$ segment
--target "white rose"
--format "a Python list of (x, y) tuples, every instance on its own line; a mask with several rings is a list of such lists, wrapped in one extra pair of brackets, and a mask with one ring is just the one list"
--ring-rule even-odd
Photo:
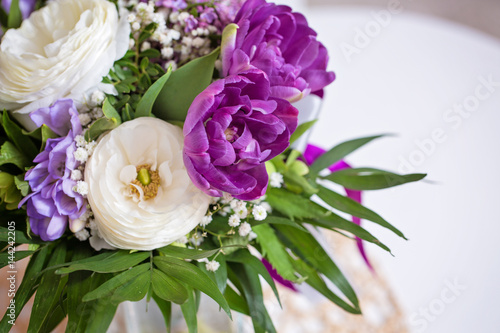
[(60, 98), (72, 98), (77, 103), (84, 103), (84, 96), (99, 88), (107, 92), (113, 92), (114, 88), (100, 84), (103, 76), (107, 75), (115, 60), (121, 59), (128, 49), (130, 29), (125, 16), (120, 20), (115, 5), (107, 0), (57, 0), (49, 2), (46, 6), (35, 12), (17, 29), (11, 29), (6, 32), (0, 45), (0, 108), (15, 111), (12, 115), (30, 131), (35, 127), (28, 115), (37, 108), (49, 106)]
[[(85, 180), (89, 186), (88, 200), (94, 214), (99, 234), (112, 246), (124, 249), (151, 250), (167, 245), (181, 238), (194, 229), (206, 214), (211, 198), (194, 186), (188, 175), (183, 162), (182, 151), (184, 137), (180, 128), (155, 118), (138, 118), (121, 125), (104, 136), (98, 143), (85, 168)], [(157, 195), (146, 200), (147, 195), (153, 193), (155, 186), (147, 187), (138, 181), (138, 170), (144, 169), (154, 185), (156, 180)], [(157, 171), (158, 179), (154, 177)]]

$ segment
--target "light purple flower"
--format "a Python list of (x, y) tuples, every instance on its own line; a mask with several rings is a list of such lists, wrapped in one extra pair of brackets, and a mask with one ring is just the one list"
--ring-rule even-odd
[(71, 129), (73, 134), (77, 135), (81, 134), (82, 130), (78, 115), (78, 112), (71, 99), (62, 99), (55, 102), (52, 106), (41, 108), (31, 113), (30, 117), (38, 128), (44, 124), (46, 125), (59, 136), (64, 136), (68, 134)]
[(32, 120), (39, 126), (45, 124), (62, 137), (48, 139), (44, 150), (35, 157), (34, 161), (38, 165), (26, 172), (25, 179), (29, 183), (32, 193), (20, 202), (20, 207), (27, 201), (27, 213), (32, 231), (46, 241), (51, 241), (61, 237), (65, 230), (69, 219), (76, 219), (85, 213), (87, 201), (84, 197), (73, 191), (76, 182), (70, 178), (72, 170), (77, 169), (79, 165), (74, 156), (76, 149), (75, 136), (82, 133), (82, 128), (78, 118), (78, 114), (71, 100), (58, 100), (52, 107), (39, 109), (31, 114)]
[(192, 181), (199, 188), (211, 196), (222, 196), (224, 191), (241, 200), (252, 200), (260, 197), (266, 192), (268, 177), (264, 162), (271, 159), (284, 151), (289, 145), (290, 134), (296, 129), (298, 111), (287, 101), (269, 97), (270, 87), (266, 74), (259, 70), (252, 70), (238, 75), (233, 75), (213, 83), (195, 98), (188, 112), (184, 126), (184, 162)]
[[(23, 19), (24, 19), (28, 18), (33, 11), (34, 11), (36, 3), (36, 0), (19, 0), (19, 6)], [(12, 0), (2, 0), (1, 3), (2, 7), (8, 12), (10, 11), (10, 8)]]
[(264, 0), (248, 0), (243, 4), (234, 21), (238, 27), (236, 34), (223, 47), (222, 53), (223, 69), (223, 76), (238, 74), (251, 68), (257, 68), (262, 70), (268, 75), (271, 86), (271, 96), (285, 99), (291, 102), (297, 101), (310, 93), (322, 95), (322, 89), (336, 78), (333, 72), (327, 72), (328, 56), (326, 49), (316, 38), (316, 32), (309, 27), (305, 17), (301, 14), (292, 12), (290, 7), (268, 3)]
[[(185, 9), (187, 6), (187, 4), (185, 0), (160, 0), (155, 2), (156, 6), (161, 7), (169, 8), (175, 11), (182, 10), (180, 9)], [(140, 2), (148, 2), (146, 1), (140, 0), (142, 1)]]

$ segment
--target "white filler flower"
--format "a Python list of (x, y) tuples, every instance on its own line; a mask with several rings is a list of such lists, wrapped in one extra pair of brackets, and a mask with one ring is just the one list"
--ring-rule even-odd
[(195, 187), (191, 181), (183, 164), (182, 151), (184, 137), (180, 128), (158, 119), (145, 117), (126, 122), (102, 137), (88, 161), (85, 170), (85, 180), (89, 186), (88, 200), (94, 214), (96, 224), (100, 234), (111, 246), (124, 249), (151, 250), (167, 245), (181, 238), (194, 229), (206, 214), (211, 198)]
[(105, 0), (53, 0), (24, 20), (20, 28), (7, 30), (0, 45), (0, 108), (15, 111), (12, 115), (31, 131), (35, 126), (28, 117), (29, 113), (41, 107), (46, 107), (62, 98), (71, 98), (77, 103), (83, 103), (98, 87), (111, 94), (115, 88), (100, 84), (103, 76), (107, 75), (115, 60), (120, 59), (127, 52), (130, 30), (126, 17), (120, 20), (117, 9), (112, 2)]

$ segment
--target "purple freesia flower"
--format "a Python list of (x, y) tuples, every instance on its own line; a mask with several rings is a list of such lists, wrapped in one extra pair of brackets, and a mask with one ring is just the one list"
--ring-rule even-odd
[(270, 87), (266, 74), (256, 69), (238, 75), (232, 75), (214, 82), (195, 98), (188, 112), (184, 126), (184, 162), (191, 179), (197, 187), (212, 196), (222, 196), (224, 191), (241, 200), (252, 200), (260, 197), (266, 192), (268, 177), (264, 162), (271, 159), (284, 151), (289, 145), (290, 136), (296, 128), (298, 111), (288, 101), (269, 97)]
[[(33, 11), (34, 11), (36, 3), (36, 0), (19, 0), (19, 6), (23, 19), (24, 19), (28, 18)], [(2, 0), (1, 3), (2, 7), (8, 12), (10, 11), (10, 7), (12, 2), (12, 0)]]
[(82, 133), (82, 129), (78, 115), (78, 112), (71, 99), (62, 99), (55, 102), (52, 106), (41, 108), (31, 113), (30, 117), (38, 128), (44, 124), (47, 126), (59, 136), (64, 136), (68, 134), (71, 129), (73, 134), (78, 135)]
[(251, 68), (257, 68), (262, 70), (268, 75), (271, 86), (271, 96), (285, 99), (291, 102), (297, 101), (310, 93), (322, 95), (322, 89), (335, 79), (334, 73), (326, 71), (328, 60), (327, 50), (316, 38), (316, 32), (309, 27), (305, 17), (301, 14), (292, 12), (290, 7), (268, 3), (264, 0), (247, 0), (237, 14), (234, 22), (238, 27), (237, 31), (222, 46), (223, 76), (238, 74)]
[(72, 100), (58, 100), (53, 106), (36, 110), (30, 115), (33, 121), (39, 126), (45, 124), (60, 137), (47, 140), (45, 149), (35, 157), (34, 162), (38, 164), (26, 173), (25, 180), (29, 183), (32, 193), (21, 201), (20, 206), (27, 202), (27, 213), (32, 231), (46, 241), (50, 241), (60, 238), (65, 231), (69, 220), (78, 219), (86, 210), (87, 200), (73, 190), (77, 182), (71, 179), (71, 172), (79, 167), (79, 163), (74, 156), (76, 149), (75, 136), (81, 134), (82, 129), (77, 112)]

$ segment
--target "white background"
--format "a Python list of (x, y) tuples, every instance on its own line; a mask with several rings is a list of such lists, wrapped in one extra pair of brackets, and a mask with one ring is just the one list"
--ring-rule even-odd
[[(303, 11), (330, 53), (330, 69), (336, 71), (337, 79), (327, 90), (320, 121), (314, 130), (311, 141), (326, 148), (352, 138), (383, 133), (396, 133), (397, 137), (382, 139), (367, 146), (350, 157), (348, 161), (357, 166), (370, 166), (396, 171), (428, 173), (429, 183), (412, 184), (394, 189), (365, 193), (365, 204), (404, 231), (410, 240), (406, 241), (365, 221), (365, 226), (394, 250), (395, 258), (375, 247), (368, 246), (369, 254), (380, 264), (382, 273), (390, 282), (407, 315), (410, 328), (415, 332), (498, 332), (500, 328), (500, 281), (499, 204), (500, 178), (499, 174), (500, 112), (500, 42), (472, 29), (437, 19), (413, 14), (404, 11), (377, 21), (373, 15), (382, 9), (359, 7), (344, 7), (304, 8), (301, 2), (291, 1), (294, 9)], [(472, 105), (477, 88), (484, 96), (488, 91), (479, 78), (499, 82), (487, 98), (483, 97), (476, 106)], [(471, 102), (468, 108), (475, 111), (459, 114), (453, 111), (453, 106)], [(367, 30), (370, 36), (363, 41), (360, 35)], [(356, 48), (356, 53), (348, 55), (349, 45)], [(432, 137), (435, 130), (439, 134), (437, 139)]]

